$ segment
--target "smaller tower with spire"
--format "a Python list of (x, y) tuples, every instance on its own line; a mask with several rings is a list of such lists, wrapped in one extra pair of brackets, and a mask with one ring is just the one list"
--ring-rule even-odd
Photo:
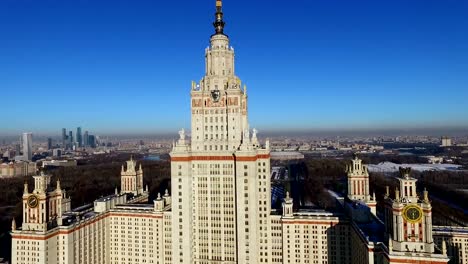
[(283, 208), (282, 216), (286, 218), (289, 217), (293, 217), (293, 200), (290, 196), (289, 192), (286, 192), (286, 196), (282, 204), (282, 210)]
[(434, 245), (432, 231), (432, 208), (428, 196), (427, 190), (424, 190), (422, 200), (417, 196), (416, 185), (417, 180), (411, 176), (411, 168), (400, 168), (400, 177), (398, 177), (399, 185), (395, 190), (395, 194), (393, 200), (387, 192), (386, 199), (387, 206), (385, 214), (385, 220), (387, 235), (391, 240), (393, 246), (393, 250), (397, 252), (414, 252), (430, 254), (434, 254)]
[(121, 173), (121, 193), (131, 193), (137, 196), (144, 194), (143, 177), (143, 171), (141, 162), (137, 168), (137, 162), (133, 158), (133, 156), (131, 156), (130, 160), (126, 162), (126, 168), (122, 164)]
[(65, 192), (62, 188), (59, 180), (57, 180), (55, 189), (50, 185), (52, 176), (47, 174), (43, 171), (39, 171), (38, 175), (33, 176), (34, 180), (34, 190), (30, 193), (27, 182), (24, 184), (23, 197), (23, 217), (22, 230), (35, 231), (46, 231), (49, 227), (51, 223), (60, 223), (64, 212), (70, 210), (70, 199), (66, 197)]
[(374, 215), (376, 214), (376, 205), (375, 192), (371, 197), (370, 193), (369, 182), (369, 175), (368, 171), (367, 166), (363, 164), (361, 158), (360, 160), (355, 153), (351, 163), (346, 166), (346, 170), (348, 181), (348, 198), (351, 200), (364, 202), (371, 210)]

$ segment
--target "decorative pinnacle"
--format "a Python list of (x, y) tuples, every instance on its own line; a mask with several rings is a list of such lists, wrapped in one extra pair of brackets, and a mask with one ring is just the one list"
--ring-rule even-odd
[(393, 250), (393, 243), (391, 235), (389, 237), (388, 246), (389, 252), (390, 254)]
[(422, 200), (426, 203), (427, 203), (431, 202), (429, 201), (428, 192), (426, 188), (424, 190), (424, 200)]
[(408, 179), (410, 177), (411, 171), (411, 167), (407, 167), (403, 168), (404, 167), (399, 167), (399, 171), (402, 178), (404, 178)]
[(224, 34), (223, 30), (224, 30), (225, 23), (223, 20), (222, 4), (222, 0), (216, 0), (216, 8), (215, 21), (213, 24), (213, 25), (215, 28), (215, 34)]
[(442, 244), (442, 254), (445, 256), (447, 256), (447, 250), (446, 243), (445, 239), (443, 239)]

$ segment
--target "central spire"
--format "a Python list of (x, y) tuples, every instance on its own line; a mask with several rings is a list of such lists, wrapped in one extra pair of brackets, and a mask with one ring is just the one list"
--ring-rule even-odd
[(216, 8), (215, 21), (213, 24), (213, 25), (215, 28), (215, 36), (216, 34), (220, 34), (224, 35), (224, 29), (225, 23), (223, 20), (222, 4), (222, 0), (216, 0)]

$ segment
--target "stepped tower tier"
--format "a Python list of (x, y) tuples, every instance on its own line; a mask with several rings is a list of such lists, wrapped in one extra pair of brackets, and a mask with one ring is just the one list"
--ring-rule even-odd
[(376, 203), (375, 194), (371, 197), (370, 193), (369, 182), (369, 175), (367, 166), (363, 164), (362, 160), (358, 158), (358, 157), (355, 153), (351, 163), (346, 166), (346, 170), (348, 181), (348, 190), (347, 195), (350, 200), (360, 201), (366, 204), (374, 215), (376, 214)]
[(386, 206), (384, 218), (386, 227), (386, 234), (392, 246), (392, 250), (390, 258), (406, 258), (409, 260), (413, 260), (423, 254), (430, 256), (439, 256), (435, 251), (432, 230), (432, 208), (428, 196), (428, 192), (424, 190), (422, 199), (419, 198), (416, 191), (416, 184), (417, 180), (411, 176), (411, 168), (400, 168), (400, 176), (396, 178), (399, 182), (399, 187), (395, 191), (395, 196), (391, 198), (387, 187), (386, 202)]
[(360, 160), (356, 154), (351, 162), (351, 164), (346, 165), (346, 169), (348, 180), (348, 198), (352, 200), (368, 201), (370, 200), (369, 181), (369, 175), (368, 171), (367, 166), (363, 164), (361, 158)]
[(33, 176), (34, 180), (34, 190), (30, 193), (27, 183), (24, 184), (23, 199), (23, 217), (22, 230), (41, 231), (47, 231), (48, 229), (61, 223), (63, 213), (70, 210), (71, 201), (66, 195), (65, 191), (61, 189), (60, 183), (59, 179), (56, 183), (56, 188), (52, 188), (50, 185), (51, 180), (51, 176), (41, 171), (38, 175)]
[(216, 1), (215, 34), (211, 35), (209, 47), (205, 51), (205, 74), (199, 83), (192, 82), (191, 93), (191, 141), (187, 139), (183, 128), (179, 133), (180, 138), (174, 145), (171, 154), (171, 176), (173, 224), (173, 261), (179, 263), (253, 263), (270, 262), (271, 256), (268, 252), (272, 248), (269, 244), (270, 228), (270, 159), (269, 150), (260, 146), (257, 137), (257, 131), (253, 129), (253, 137), (248, 124), (247, 93), (240, 80), (235, 74), (234, 50), (229, 44), (229, 38), (224, 32), (222, 1)]
[(235, 58), (234, 49), (230, 46), (228, 36), (224, 34), (224, 22), (222, 19), (221, 1), (217, 1), (216, 21), (214, 23), (216, 29), (216, 33), (210, 37), (210, 45), (205, 51), (205, 75), (198, 84), (194, 82), (192, 84), (191, 99), (192, 121), (191, 129), (192, 137), (192, 151), (233, 151), (239, 148), (243, 140), (245, 131), (249, 129), (247, 115), (247, 100), (246, 87), (242, 87), (241, 81), (235, 74)]
[(142, 194), (146, 193), (144, 189), (143, 182), (143, 171), (141, 163), (140, 163), (138, 168), (137, 162), (132, 157), (126, 163), (126, 168), (122, 164), (121, 173), (121, 193), (131, 193), (136, 196), (142, 195)]

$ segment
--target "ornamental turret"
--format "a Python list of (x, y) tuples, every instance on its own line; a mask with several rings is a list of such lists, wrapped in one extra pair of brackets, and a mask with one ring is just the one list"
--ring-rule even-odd
[(143, 178), (143, 170), (140, 162), (138, 170), (137, 168), (137, 162), (133, 158), (133, 156), (131, 156), (130, 160), (126, 162), (126, 169), (122, 164), (121, 177), (121, 193), (131, 193), (136, 196), (142, 195), (144, 193)]
[(434, 246), (432, 230), (432, 208), (429, 199), (427, 190), (424, 190), (422, 199), (418, 198), (416, 187), (417, 180), (411, 176), (411, 168), (399, 168), (400, 175), (397, 179), (400, 185), (395, 190), (395, 195), (391, 198), (387, 187), (387, 192), (385, 196), (385, 204), (386, 206), (384, 214), (385, 228), (385, 234), (388, 239), (388, 243), (390, 263), (394, 261), (415, 261), (422, 256), (427, 257), (429, 256), (439, 258), (445, 261), (447, 260), (443, 255), (436, 252)]
[(346, 166), (346, 170), (348, 181), (348, 197), (350, 200), (359, 201), (365, 203), (370, 209), (375, 216), (376, 212), (376, 203), (375, 194), (371, 197), (370, 193), (369, 182), (369, 175), (367, 166), (363, 164), (362, 160), (358, 158), (358, 157), (355, 153), (354, 156), (350, 163)]

